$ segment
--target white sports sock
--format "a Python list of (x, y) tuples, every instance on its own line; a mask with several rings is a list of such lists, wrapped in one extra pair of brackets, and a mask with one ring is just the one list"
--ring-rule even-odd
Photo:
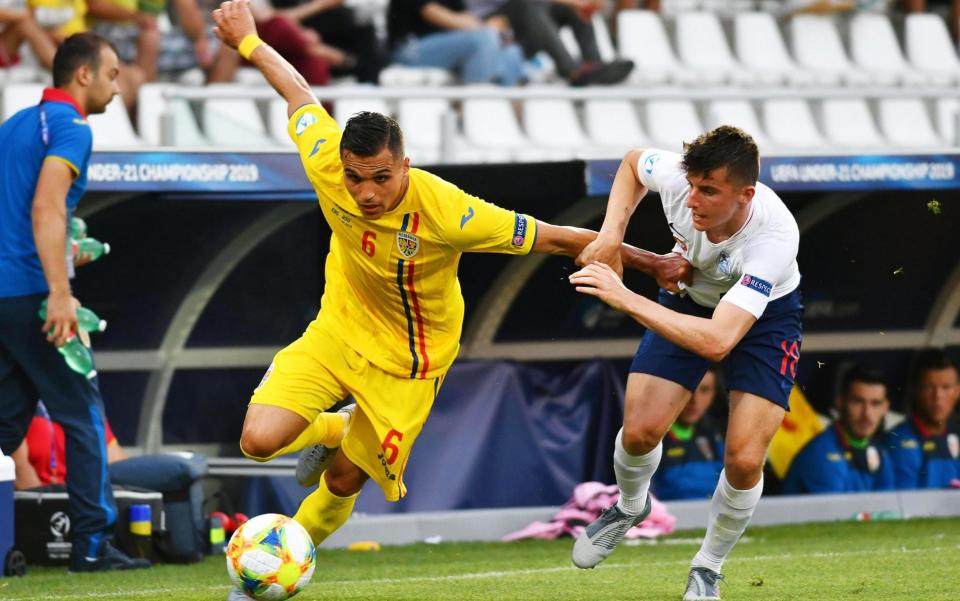
[(708, 528), (702, 545), (692, 562), (691, 567), (704, 567), (720, 574), (723, 562), (745, 530), (759, 501), (763, 488), (763, 475), (753, 488), (746, 490), (737, 490), (728, 482), (724, 469), (720, 475), (718, 484), (711, 502)]
[(621, 429), (616, 438), (614, 456), (614, 468), (618, 485), (620, 489), (620, 496), (617, 506), (627, 515), (639, 515), (643, 510), (652, 477), (660, 462), (662, 453), (662, 442), (647, 454), (636, 456), (631, 455), (624, 449), (622, 440), (623, 430)]

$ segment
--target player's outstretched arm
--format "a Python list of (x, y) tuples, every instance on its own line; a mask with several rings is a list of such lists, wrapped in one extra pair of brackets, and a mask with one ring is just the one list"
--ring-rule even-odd
[(272, 86), (288, 102), (288, 116), (292, 116), (299, 107), (308, 104), (316, 104), (317, 100), (306, 81), (294, 67), (269, 46), (262, 42), (257, 35), (256, 27), (247, 0), (229, 0), (220, 4), (220, 8), (213, 11), (213, 18), (216, 24), (214, 31), (220, 40), (238, 52), (258, 68)]
[(629, 315), (641, 324), (674, 343), (713, 362), (720, 362), (734, 348), (756, 321), (754, 315), (732, 303), (720, 301), (711, 318), (703, 318), (676, 312), (627, 289), (615, 272), (607, 265), (594, 262), (568, 277), (577, 291), (599, 298), (612, 307)]
[[(673, 292), (679, 291), (678, 282), (689, 284), (692, 277), (692, 268), (689, 262), (678, 254), (672, 253), (661, 255), (620, 242), (618, 246), (618, 256), (622, 265), (647, 274), (654, 278), (660, 286)], [(585, 249), (598, 238), (598, 233), (591, 230), (568, 226), (558, 226), (537, 220), (537, 238), (531, 252), (577, 257), (577, 263), (582, 266), (580, 259)]]
[(635, 149), (628, 152), (622, 160), (614, 179), (608, 201), (604, 221), (597, 238), (583, 249), (577, 258), (578, 264), (585, 265), (597, 260), (609, 265), (622, 277), (623, 263), (618, 253), (630, 218), (647, 190), (640, 182), (637, 172), (637, 165), (643, 150)]

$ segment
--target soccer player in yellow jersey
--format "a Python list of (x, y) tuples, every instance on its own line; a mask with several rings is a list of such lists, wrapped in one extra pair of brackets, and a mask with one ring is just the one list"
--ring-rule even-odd
[[(305, 499), (295, 517), (318, 544), (346, 520), (365, 480), (373, 478), (391, 502), (407, 494), (402, 477), (412, 445), (421, 430), (446, 373), (458, 352), (464, 309), (456, 270), (462, 252), (492, 252), (522, 255), (532, 251), (575, 256), (597, 236), (589, 230), (554, 226), (490, 204), (427, 172), (410, 167), (404, 153), (402, 132), (394, 119), (375, 113), (361, 113), (350, 119), (343, 131), (321, 106), (302, 77), (271, 48), (259, 40), (245, 0), (231, 0), (214, 12), (217, 36), (250, 60), (288, 102), (289, 134), (296, 145), (307, 176), (316, 190), (323, 214), (333, 232), (325, 269), (326, 284), (319, 314), (299, 339), (278, 353), (250, 401), (240, 442), (244, 454), (261, 462), (283, 454), (318, 446), (334, 450), (316, 491)], [(647, 272), (672, 289), (689, 275), (689, 265), (676, 255), (658, 255), (624, 245), (622, 258), (625, 265)], [(332, 413), (327, 410), (350, 395), (358, 406), (349, 413)]]

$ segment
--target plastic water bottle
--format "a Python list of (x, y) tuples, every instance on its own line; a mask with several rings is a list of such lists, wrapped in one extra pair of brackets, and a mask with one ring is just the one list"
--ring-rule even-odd
[(64, 357), (67, 364), (72, 370), (82, 375), (89, 380), (96, 377), (97, 373), (94, 367), (93, 357), (91, 352), (79, 339), (76, 335), (71, 335), (63, 346), (59, 347), (58, 350)]
[(87, 237), (87, 233), (88, 231), (86, 222), (81, 218), (72, 216), (70, 224), (70, 230), (69, 234), (72, 239), (77, 240), (83, 239)]
[(210, 523), (209, 532), (210, 552), (213, 554), (222, 554), (225, 550), (225, 532), (223, 523), (220, 517), (215, 516), (211, 516), (209, 522)]
[(110, 245), (107, 243), (103, 243), (93, 238), (87, 237), (78, 240), (74, 240), (74, 256), (81, 254), (86, 254), (91, 256), (91, 261), (95, 261), (110, 252)]
[[(99, 317), (91, 310), (85, 307), (78, 307), (77, 312), (78, 325), (80, 329), (87, 332), (104, 332), (107, 326), (107, 322)], [(40, 319), (46, 321), (47, 315), (46, 309), (48, 300), (44, 300), (41, 304), (39, 312)]]

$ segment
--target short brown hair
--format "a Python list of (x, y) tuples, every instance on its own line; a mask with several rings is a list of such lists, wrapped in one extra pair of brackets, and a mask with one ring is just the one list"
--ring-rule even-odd
[(729, 180), (748, 186), (756, 185), (759, 175), (759, 153), (757, 145), (751, 136), (739, 128), (727, 125), (722, 125), (697, 137), (694, 141), (685, 145), (682, 165), (688, 173), (705, 174), (726, 167)]

